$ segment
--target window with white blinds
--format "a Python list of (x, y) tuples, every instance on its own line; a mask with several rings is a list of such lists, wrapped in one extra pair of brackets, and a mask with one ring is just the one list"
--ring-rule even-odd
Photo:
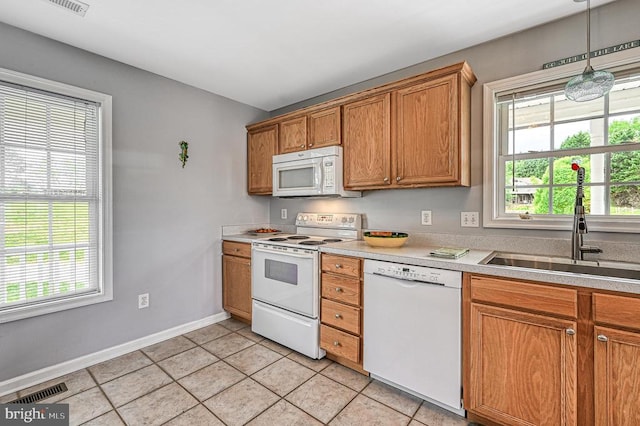
[[(10, 72), (0, 72), (0, 322), (102, 301), (111, 297), (111, 288), (105, 288), (104, 273), (104, 167), (102, 130), (104, 113), (102, 98), (110, 103), (110, 97)], [(82, 99), (78, 95), (87, 94), (95, 99)], [(50, 88), (59, 88), (53, 93)]]

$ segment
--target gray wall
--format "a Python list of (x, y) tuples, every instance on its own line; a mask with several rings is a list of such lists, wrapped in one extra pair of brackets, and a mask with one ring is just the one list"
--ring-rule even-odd
[[(246, 196), (246, 163), (245, 124), (265, 118), (268, 113), (230, 100), (0, 23), (0, 67), (74, 85), (113, 95), (113, 193), (114, 301), (103, 303), (0, 325), (0, 381), (221, 312), (221, 280), (220, 233), (222, 225), (234, 223), (268, 223), (269, 198)], [(181, 139), (189, 142), (189, 161), (184, 169), (180, 168), (178, 143)], [(150, 309), (137, 310), (137, 294), (150, 293)]]
[[(323, 200), (292, 200), (274, 199), (271, 203), (271, 218), (274, 223), (293, 223), (294, 213), (301, 211), (327, 211), (365, 213), (367, 217), (367, 227), (374, 229), (389, 229), (422, 232), (505, 235), (569, 238), (569, 232), (508, 230), (491, 228), (460, 228), (460, 211), (478, 211), (482, 217), (482, 85), (488, 82), (539, 70), (544, 63), (583, 52), (586, 48), (585, 13), (499, 39), (416, 65), (272, 112), (272, 116), (379, 85), (462, 61), (468, 61), (478, 79), (472, 90), (472, 186), (468, 188), (433, 188), (366, 191), (362, 199)], [(636, 18), (640, 15), (640, 0), (619, 0), (592, 11), (592, 50), (640, 38), (640, 29)], [(640, 242), (640, 234), (630, 235), (592, 232), (586, 239), (601, 239)], [(433, 210), (433, 226), (420, 225), (420, 210)], [(289, 220), (279, 220), (281, 207), (289, 210)], [(576, 9), (584, 10), (584, 3)], [(500, 25), (498, 16), (494, 24)]]

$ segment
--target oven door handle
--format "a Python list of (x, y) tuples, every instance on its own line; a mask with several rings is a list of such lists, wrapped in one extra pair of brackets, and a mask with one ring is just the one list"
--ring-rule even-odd
[(270, 254), (279, 254), (285, 256), (300, 258), (310, 259), (313, 258), (313, 253), (309, 254), (304, 254), (304, 255), (287, 252), (275, 251), (264, 249), (257, 248), (253, 247), (252, 250), (258, 252)]

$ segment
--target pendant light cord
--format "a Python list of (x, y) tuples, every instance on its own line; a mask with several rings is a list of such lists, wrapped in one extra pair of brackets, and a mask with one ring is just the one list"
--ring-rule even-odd
[(590, 15), (590, 0), (587, 0), (587, 64), (586, 69), (590, 69), (591, 68), (590, 63), (591, 50), (590, 45), (590, 20), (591, 22)]

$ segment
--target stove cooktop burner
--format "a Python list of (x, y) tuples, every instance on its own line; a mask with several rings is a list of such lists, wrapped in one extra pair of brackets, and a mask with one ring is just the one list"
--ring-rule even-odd
[(325, 244), (325, 241), (312, 240), (310, 241), (302, 241), (299, 243), (297, 244), (302, 245), (314, 246), (321, 245)]
[(332, 238), (328, 238), (323, 240), (324, 243), (332, 243), (341, 242), (342, 240), (343, 239)]
[(287, 241), (287, 238), (281, 237), (276, 237), (272, 238), (269, 238), (268, 241), (272, 241), (277, 242)]
[(301, 235), (293, 235), (288, 237), (289, 240), (302, 240), (311, 238), (309, 236)]

